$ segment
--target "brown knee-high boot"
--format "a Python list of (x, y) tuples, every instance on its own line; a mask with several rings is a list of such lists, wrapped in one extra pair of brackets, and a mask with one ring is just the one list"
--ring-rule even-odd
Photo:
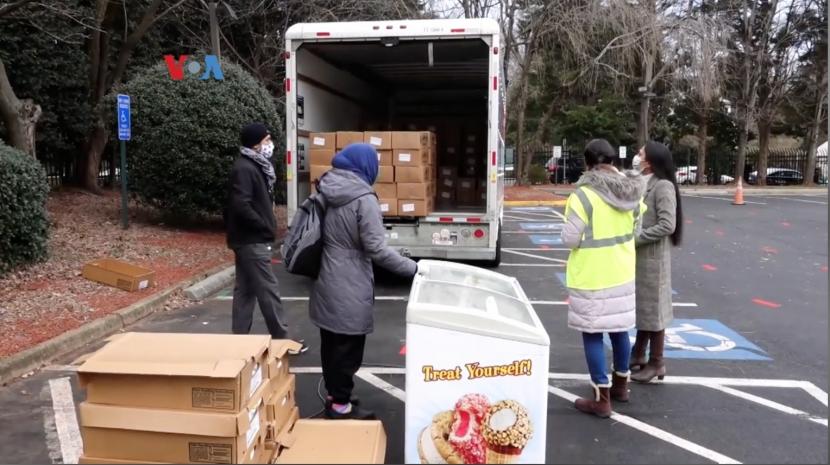
[(646, 351), (648, 346), (650, 333), (649, 331), (637, 330), (635, 342), (632, 348), (630, 357), (629, 370), (636, 371), (644, 368), (646, 364)]
[(666, 367), (663, 358), (665, 338), (665, 330), (656, 332), (650, 332), (649, 343), (650, 347), (649, 354), (649, 360), (645, 367), (631, 376), (632, 380), (642, 383), (648, 383), (655, 377), (661, 380), (666, 376)]

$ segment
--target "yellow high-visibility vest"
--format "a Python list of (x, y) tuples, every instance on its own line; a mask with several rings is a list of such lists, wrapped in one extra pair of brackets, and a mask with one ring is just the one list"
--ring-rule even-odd
[(590, 187), (581, 186), (568, 199), (565, 212), (566, 219), (571, 213), (575, 214), (586, 224), (579, 246), (571, 251), (568, 259), (566, 273), (566, 284), (568, 288), (587, 290), (607, 289), (631, 282), (635, 279), (636, 258), (635, 243), (635, 226), (646, 207), (641, 198), (638, 207), (630, 211), (620, 211), (609, 205), (595, 192)]

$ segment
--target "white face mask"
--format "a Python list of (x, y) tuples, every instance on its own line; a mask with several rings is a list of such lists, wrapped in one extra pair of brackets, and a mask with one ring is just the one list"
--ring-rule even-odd
[(641, 158), (639, 154), (636, 154), (632, 159), (632, 170), (636, 171), (637, 172), (642, 172), (641, 163)]
[(268, 142), (264, 144), (263, 144), (260, 149), (260, 153), (265, 157), (269, 159), (272, 157), (274, 150), (274, 145), (272, 142)]

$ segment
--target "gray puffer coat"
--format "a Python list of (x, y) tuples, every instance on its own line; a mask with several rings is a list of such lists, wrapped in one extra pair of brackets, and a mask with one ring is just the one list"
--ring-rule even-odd
[(374, 279), (372, 263), (401, 276), (414, 276), (418, 268), (414, 261), (401, 255), (387, 246), (379, 204), (370, 186), (356, 174), (346, 170), (334, 169), (321, 178), (319, 191), (325, 196), (327, 204), (323, 233), (325, 242), (319, 275), (313, 286), (309, 305), (310, 317), (314, 324), (321, 328), (338, 334), (355, 335), (364, 335), (373, 332)]

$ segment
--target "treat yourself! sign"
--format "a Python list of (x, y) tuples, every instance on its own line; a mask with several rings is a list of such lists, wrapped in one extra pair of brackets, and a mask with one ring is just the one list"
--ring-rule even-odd
[(420, 325), (410, 325), (407, 332), (406, 443), (405, 459), (407, 463), (545, 463), (547, 397), (548, 347), (509, 339), (503, 339)]

